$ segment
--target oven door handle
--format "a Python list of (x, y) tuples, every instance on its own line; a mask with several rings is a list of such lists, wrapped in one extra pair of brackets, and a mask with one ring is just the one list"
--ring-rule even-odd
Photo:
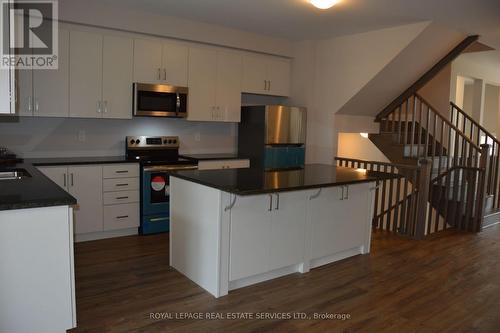
[(190, 170), (197, 170), (199, 166), (192, 165), (188, 165), (186, 166), (152, 166), (144, 167), (143, 170), (145, 172), (152, 172), (171, 171)]

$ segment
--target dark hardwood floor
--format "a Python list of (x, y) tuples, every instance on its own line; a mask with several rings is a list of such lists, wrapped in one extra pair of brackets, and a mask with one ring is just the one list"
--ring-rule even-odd
[[(477, 234), (453, 234), (422, 241), (412, 241), (378, 233), (374, 234), (371, 254), (345, 260), (313, 270), (307, 274), (295, 274), (231, 292), (229, 296), (216, 299), (168, 266), (168, 234), (143, 237), (127, 237), (76, 244), (76, 273), (78, 328), (70, 332), (336, 332), (500, 332), (500, 224)], [(301, 312), (311, 316), (314, 312), (349, 314), (351, 318), (346, 320), (245, 320), (150, 319), (150, 313), (166, 313), (252, 313), (256, 316), (263, 313)]]

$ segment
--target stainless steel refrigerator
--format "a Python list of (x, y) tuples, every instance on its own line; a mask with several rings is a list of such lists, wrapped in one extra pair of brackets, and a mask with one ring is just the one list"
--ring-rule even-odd
[(239, 125), (238, 140), (238, 153), (243, 157), (249, 157), (251, 161), (251, 167), (259, 167), (267, 169), (281, 169), (300, 168), (304, 166), (305, 160), (306, 124), (307, 116), (307, 112), (305, 108), (274, 105), (267, 105), (263, 106), (246, 106), (242, 107), (241, 121)]

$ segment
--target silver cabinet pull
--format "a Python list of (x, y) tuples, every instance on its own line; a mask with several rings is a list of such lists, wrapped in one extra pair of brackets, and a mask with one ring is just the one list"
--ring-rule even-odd
[(268, 91), (271, 91), (271, 82), (272, 81), (268, 80)]
[(104, 113), (107, 113), (108, 111), (108, 101), (107, 100), (103, 102), (104, 106)]
[(102, 104), (101, 101), (98, 101), (97, 104), (97, 113), (101, 113)]
[(67, 176), (65, 173), (63, 176), (63, 184), (65, 188), (67, 185), (67, 178), (66, 180)]
[(277, 193), (275, 194), (277, 198), (277, 202), (275, 210), (279, 210), (280, 202), (280, 198), (279, 193)]
[(350, 199), (349, 198), (349, 186), (345, 186), (346, 190), (346, 194), (344, 198), (346, 200)]
[(315, 194), (309, 197), (309, 200), (311, 200), (315, 199), (319, 197), (322, 191), (321, 187), (318, 192)]
[(236, 202), (237, 196), (235, 195), (232, 201), (229, 206), (225, 207), (224, 210), (225, 211), (231, 210), (234, 206)]
[(28, 112), (31, 112), (32, 110), (32, 98), (30, 95), (28, 98)]
[(268, 211), (272, 211), (273, 203), (272, 204), (273, 199), (273, 195), (271, 194), (269, 194), (270, 202)]
[(342, 190), (340, 198), (340, 200), (344, 200), (344, 186), (341, 186), (341, 190)]
[(114, 186), (119, 187), (127, 186), (130, 184), (124, 184), (126, 183), (122, 184), (117, 184)]
[(130, 198), (127, 196), (121, 196), (123, 197), (116, 197), (117, 200), (122, 200)]
[(124, 219), (130, 217), (127, 215), (123, 215), (125, 216), (117, 216), (116, 219)]
[(167, 78), (167, 73), (166, 69), (163, 69), (164, 74), (164, 78), (163, 78), (166, 82)]
[(159, 81), (160, 79), (161, 81), (161, 68), (158, 68), (158, 77), (157, 75)]
[(37, 97), (35, 100), (35, 112), (39, 112), (39, 101)]
[(267, 90), (267, 80), (264, 80), (264, 90)]
[(128, 173), (128, 171), (126, 170), (119, 170), (114, 173), (124, 174), (122, 173)]
[(70, 174), (71, 182), (71, 186), (74, 186), (74, 177), (73, 173)]

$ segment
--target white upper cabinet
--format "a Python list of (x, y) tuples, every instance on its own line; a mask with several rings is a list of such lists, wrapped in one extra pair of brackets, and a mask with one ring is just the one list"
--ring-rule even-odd
[(279, 96), (289, 96), (290, 94), (291, 69), (290, 65), (290, 61), (286, 59), (275, 58), (271, 58), (267, 60), (268, 68), (268, 93)]
[(70, 117), (97, 118), (101, 118), (102, 108), (102, 103), (101, 99), (102, 91), (102, 56), (103, 38), (100, 34), (78, 31), (70, 31), (70, 77), (69, 92), (70, 108)]
[(217, 52), (212, 49), (191, 48), (189, 51), (189, 68), (188, 85), (189, 89), (188, 100), (188, 114), (187, 119), (194, 121), (212, 121), (216, 110), (216, 92), (217, 66)]
[(216, 104), (219, 109), (218, 120), (230, 122), (240, 122), (241, 118), (241, 91), (242, 69), (242, 58), (240, 54), (229, 52), (218, 52), (217, 57), (217, 71), (216, 94)]
[(188, 115), (187, 120), (198, 121), (240, 122), (241, 97), (241, 66), (242, 62), (240, 53), (232, 52), (218, 51), (208, 48), (191, 48), (189, 52), (189, 73), (188, 82), (189, 90)]
[(164, 43), (163, 46), (163, 54), (162, 58), (163, 74), (163, 81), (171, 85), (180, 86), (186, 87), (188, 79), (188, 55), (189, 51), (188, 47), (182, 45), (171, 43)]
[(103, 58), (102, 91), (102, 114), (103, 118), (132, 119), (132, 100), (133, 44), (133, 40), (129, 38), (110, 36), (104, 36), (103, 43)]
[(145, 83), (161, 83), (162, 74), (162, 44), (156, 41), (140, 39), (134, 39), (134, 82)]
[[(15, 103), (15, 99), (17, 98), (15, 89), (14, 78), (15, 74), (13, 69), (0, 69), (0, 114), (11, 114), (15, 113), (16, 106)], [(3, 20), (4, 18), (0, 14), (0, 27), (3, 27), (5, 22)], [(13, 95), (11, 99), (11, 94)]]
[(290, 96), (290, 61), (282, 58), (247, 54), (243, 58), (243, 79), (242, 88), (243, 92), (259, 94), (282, 96)]
[(167, 84), (179, 86), (187, 86), (188, 58), (188, 47), (174, 43), (164, 43), (159, 41), (140, 39), (135, 39), (134, 44), (134, 82), (144, 83)]
[(69, 113), (69, 31), (61, 28), (59, 28), (59, 35), (58, 70), (33, 70), (33, 93), (31, 101), (32, 103), (31, 107), (34, 116), (53, 117), (68, 117)]

